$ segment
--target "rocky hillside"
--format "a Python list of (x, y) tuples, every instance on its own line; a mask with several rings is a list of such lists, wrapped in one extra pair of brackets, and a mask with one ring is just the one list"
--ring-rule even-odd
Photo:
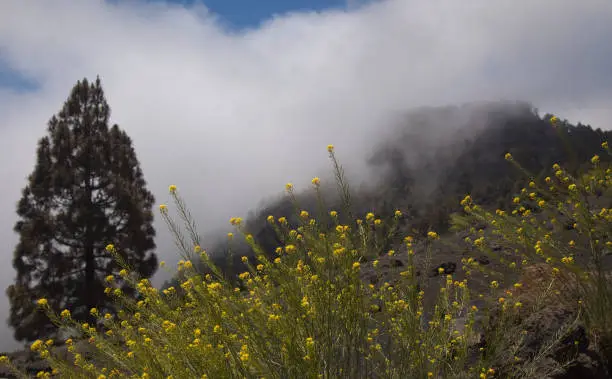
[[(574, 173), (594, 154), (601, 152), (600, 144), (605, 140), (609, 140), (612, 133), (580, 124), (574, 125), (561, 121), (553, 127), (550, 122), (551, 115), (540, 116), (529, 103), (472, 103), (454, 107), (426, 108), (411, 112), (390, 134), (384, 134), (373, 155), (366, 157), (370, 170), (368, 184), (352, 183), (352, 212), (359, 217), (370, 211), (387, 218), (398, 208), (405, 214), (400, 227), (402, 232), (436, 230), (444, 234), (449, 225), (449, 215), (460, 209), (459, 202), (468, 192), (481, 205), (493, 208), (505, 208), (510, 200), (526, 181), (525, 174), (503, 159), (508, 151), (535, 178), (541, 178), (550, 173), (552, 164), (559, 163)], [(268, 215), (288, 217), (290, 223), (295, 222), (294, 207), (288, 198), (284, 197), (255, 211), (247, 221), (246, 227), (266, 251), (273, 252), (280, 242), (266, 220)], [(213, 259), (231, 275), (244, 269), (240, 259), (241, 255), (252, 255), (247, 245), (234, 240), (232, 248), (233, 258), (227, 255), (228, 245), (220, 244), (208, 251), (217, 256)], [(296, 194), (301, 207), (317, 215), (317, 201), (312, 191)], [(325, 188), (324, 193), (329, 209), (342, 210), (335, 188)], [(163, 286), (175, 285), (177, 281), (170, 281)], [(352, 162), (340, 162), (348, 167)]]

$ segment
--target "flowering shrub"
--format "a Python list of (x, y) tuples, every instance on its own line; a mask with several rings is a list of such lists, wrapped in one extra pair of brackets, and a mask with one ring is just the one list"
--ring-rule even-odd
[[(557, 303), (576, 306), (592, 340), (596, 342), (601, 353), (612, 365), (612, 280), (612, 240), (612, 212), (610, 200), (612, 196), (612, 169), (607, 165), (601, 164), (600, 158), (597, 154), (591, 158), (591, 169), (576, 178), (556, 163), (552, 167), (554, 175), (545, 177), (541, 182), (534, 179), (513, 198), (514, 209), (509, 214), (499, 209), (494, 212), (488, 211), (474, 203), (469, 195), (461, 203), (464, 207), (464, 217), (454, 215), (454, 229), (467, 229), (473, 234), (464, 241), (477, 252), (483, 253), (505, 266), (508, 272), (519, 272), (531, 267), (539, 267), (539, 277), (543, 278), (550, 274), (551, 280), (546, 284), (548, 291), (547, 295)], [(611, 153), (608, 143), (603, 141), (602, 148), (607, 154)], [(510, 154), (506, 154), (506, 159), (522, 169)], [(477, 231), (472, 225), (485, 225)]]
[[(428, 253), (432, 242), (441, 237), (435, 232), (402, 236), (402, 246), (391, 252), (378, 251), (379, 230), (397, 232), (396, 226), (403, 213), (398, 209), (391, 220), (382, 220), (371, 212), (349, 223), (341, 223), (339, 213), (351, 214), (349, 191), (331, 145), (327, 147), (334, 166), (340, 194), (344, 200), (344, 211), (327, 211), (323, 205), (319, 177), (311, 181), (321, 204), (321, 212), (315, 218), (296, 204), (299, 225), (290, 226), (286, 218), (267, 217), (283, 243), (272, 252), (263, 251), (239, 217), (229, 220), (235, 229), (227, 238), (242, 234), (256, 256), (255, 264), (243, 257), (248, 270), (239, 275), (240, 286), (233, 285), (203, 250), (187, 207), (174, 184), (168, 188), (190, 238), (186, 239), (164, 203), (159, 210), (175, 236), (184, 258), (177, 265), (181, 280), (180, 288), (155, 289), (148, 280), (137, 280), (125, 265), (118, 278), (107, 276), (107, 294), (114, 297), (121, 311), (115, 316), (92, 309), (90, 313), (99, 320), (101, 327), (75, 322), (68, 309), (55, 315), (41, 298), (39, 305), (59, 325), (79, 328), (90, 350), (82, 351), (72, 339), (65, 341), (70, 356), (67, 360), (52, 351), (53, 341), (36, 341), (30, 346), (51, 364), (52, 372), (39, 372), (39, 377), (86, 378), (230, 378), (236, 377), (279, 378), (309, 377), (392, 378), (495, 378), (497, 352), (516, 345), (516, 340), (499, 339), (478, 348), (477, 319), (482, 312), (473, 302), (468, 279), (459, 280), (451, 275), (442, 275), (434, 308), (425, 309), (414, 256)], [(517, 197), (514, 214), (490, 213), (474, 204), (469, 196), (462, 201), (467, 217), (455, 221), (486, 223), (489, 233), (518, 254), (498, 257), (514, 268), (542, 261), (553, 266), (554, 271), (578, 274), (583, 305), (595, 333), (610, 331), (604, 313), (610, 311), (609, 292), (589, 282), (600, 283), (597, 261), (610, 250), (609, 223), (612, 213), (608, 208), (595, 212), (590, 201), (610, 188), (610, 170), (605, 170), (594, 160), (595, 170), (577, 181), (559, 168), (556, 180), (546, 178), (546, 188), (534, 183)], [(490, 282), (491, 292), (477, 296), (488, 302), (486, 308), (501, 307), (505, 316), (496, 320), (498, 329), (515, 322), (522, 302), (509, 296), (498, 296), (499, 281)], [(363, 270), (372, 270), (381, 276), (378, 260), (382, 254), (405, 254), (408, 264), (400, 269), (397, 281), (372, 284), (363, 279)], [(480, 237), (468, 240), (477, 250), (495, 256), (488, 237), (472, 229)], [(595, 263), (595, 271), (578, 271), (578, 252), (589, 252)], [(138, 291), (139, 300), (125, 296), (115, 285), (118, 280), (129, 282)], [(554, 234), (571, 218), (576, 236), (566, 242), (567, 234)], [(199, 258), (205, 265), (209, 274), (198, 273), (196, 262)], [(474, 259), (464, 260), (468, 272), (479, 265)], [(287, 195), (295, 200), (293, 184), (286, 185)], [(113, 245), (107, 245), (108, 252), (120, 258)], [(0, 362), (13, 367), (4, 356)], [(552, 219), (548, 211), (560, 214)]]

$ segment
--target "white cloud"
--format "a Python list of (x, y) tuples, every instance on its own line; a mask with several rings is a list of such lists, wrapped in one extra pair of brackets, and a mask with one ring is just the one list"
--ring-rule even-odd
[[(552, 0), (450, 1), (390, 0), (371, 4), (348, 12), (294, 13), (269, 20), (256, 30), (228, 31), (202, 5), (192, 8), (135, 2), (115, 6), (103, 1), (76, 1), (32, 2), (10, 0), (0, 2), (0, 57), (8, 65), (42, 84), (38, 91), (21, 95), (0, 91), (0, 148), (2, 184), (0, 235), (4, 251), (0, 259), (0, 288), (10, 284), (13, 274), (10, 264), (16, 236), (11, 232), (16, 200), (33, 165), (36, 140), (44, 135), (47, 119), (58, 110), (78, 78), (101, 76), (115, 119), (132, 137), (149, 185), (161, 203), (167, 199), (167, 184), (176, 183), (189, 201), (204, 231), (224, 225), (228, 216), (243, 215), (261, 199), (282, 189), (286, 180), (305, 185), (310, 177), (327, 171), (325, 145), (334, 143), (346, 164), (359, 171), (372, 137), (400, 111), (419, 105), (438, 105), (475, 100), (516, 99), (533, 101), (538, 108), (603, 127), (612, 116), (610, 104), (612, 97), (612, 45), (608, 42), (612, 31), (612, 3), (608, 0)], [(160, 257), (170, 261), (175, 255), (163, 224), (158, 222)], [(0, 350), (10, 347), (10, 330), (2, 327)], [(0, 320), (8, 316), (8, 301), (0, 299)]]

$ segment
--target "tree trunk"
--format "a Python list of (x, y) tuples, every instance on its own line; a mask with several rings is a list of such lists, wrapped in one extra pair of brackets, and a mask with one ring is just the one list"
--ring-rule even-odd
[(91, 309), (97, 307), (98, 303), (95, 291), (95, 236), (93, 210), (93, 192), (91, 162), (91, 151), (89, 151), (85, 179), (85, 240), (85, 304), (87, 308), (88, 315), (87, 320), (90, 325), (97, 328), (97, 321), (95, 316), (89, 313)]

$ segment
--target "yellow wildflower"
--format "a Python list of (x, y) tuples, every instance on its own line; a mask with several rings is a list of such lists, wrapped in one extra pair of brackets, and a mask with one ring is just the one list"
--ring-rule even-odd
[(248, 361), (249, 359), (248, 349), (247, 345), (242, 345), (242, 346), (239, 353), (239, 359), (244, 362)]
[(314, 339), (312, 337), (308, 337), (307, 339), (306, 337), (306, 345), (308, 348), (312, 348), (314, 345)]
[(565, 257), (564, 256), (561, 260), (562, 263), (567, 264), (572, 264), (574, 261), (573, 257), (569, 256)]
[(43, 346), (43, 341), (39, 339), (38, 339), (31, 344), (30, 349), (32, 351), (39, 351)]

